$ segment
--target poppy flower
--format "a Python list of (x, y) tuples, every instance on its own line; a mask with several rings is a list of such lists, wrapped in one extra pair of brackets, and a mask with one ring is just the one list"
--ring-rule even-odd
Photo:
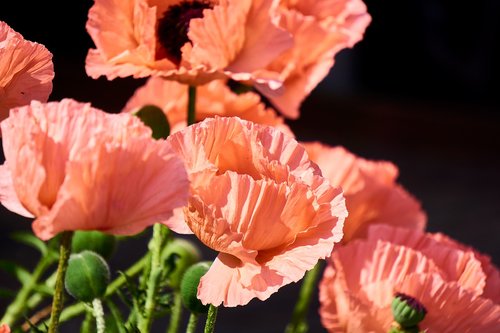
[(500, 284), (499, 271), (485, 256), (479, 256), (476, 252), (440, 234), (425, 233), (415, 230), (379, 225), (370, 227), (366, 239), (359, 239), (337, 248), (333, 253), (320, 285), (320, 313), (322, 322), (329, 332), (364, 332), (387, 333), (393, 324), (391, 304), (394, 295), (403, 294), (422, 305), (427, 311), (425, 318), (418, 326), (420, 330), (428, 333), (483, 332), (497, 332), (500, 324), (500, 307), (498, 292)]
[(284, 285), (300, 280), (306, 272), (314, 267), (318, 260), (329, 256), (333, 247), (342, 237), (343, 222), (347, 214), (341, 189), (331, 186), (314, 163), (310, 161), (305, 150), (297, 141), (272, 127), (260, 125), (233, 117), (213, 117), (205, 120), (172, 135), (167, 139), (185, 162), (191, 182), (191, 193), (184, 214), (187, 227), (206, 245), (219, 253), (209, 270), (201, 279), (197, 297), (205, 304), (232, 306), (247, 304), (253, 298), (266, 299)]
[(8, 325), (4, 324), (0, 326), (0, 333), (10, 333), (11, 331)]
[(281, 84), (277, 78), (277, 74), (264, 69), (270, 62), (291, 46), (293, 42), (290, 34), (275, 24), (275, 0), (126, 0), (122, 1), (96, 0), (90, 10), (86, 27), (97, 48), (89, 51), (86, 62), (87, 74), (94, 78), (104, 75), (109, 79), (131, 76), (137, 78), (151, 76), (159, 76), (193, 85), (204, 84), (214, 79), (229, 78), (236, 80), (247, 80), (267, 86), (271, 90), (278, 88)]
[[(196, 120), (200, 121), (206, 118), (216, 116), (237, 116), (243, 119), (276, 127), (288, 134), (293, 136), (291, 130), (284, 122), (283, 118), (278, 116), (274, 110), (267, 108), (261, 100), (259, 95), (250, 91), (238, 94), (234, 93), (227, 85), (225, 80), (215, 80), (205, 85), (198, 87), (196, 95)], [(171, 132), (177, 132), (187, 126), (187, 114), (188, 90), (186, 86), (175, 81), (171, 81), (156, 77), (150, 77), (144, 86), (140, 87), (129, 100), (122, 112), (134, 112), (146, 105), (154, 105), (160, 107), (166, 115), (171, 128)]]
[(319, 165), (324, 176), (329, 179), (332, 184), (343, 188), (346, 204), (349, 214), (344, 227), (344, 243), (356, 238), (364, 236), (368, 227), (373, 224), (386, 224), (401, 227), (423, 230), (426, 224), (426, 215), (423, 211), (419, 202), (400, 185), (397, 183), (398, 169), (392, 162), (366, 160), (351, 153), (341, 146), (331, 147), (317, 142), (303, 143), (311, 159)]
[(283, 88), (273, 91), (260, 88), (261, 92), (265, 94), (273, 104), (285, 117), (295, 119), (299, 117), (299, 111), (301, 103), (310, 93), (327, 75), (334, 64), (334, 59), (337, 53), (346, 48), (351, 48), (362, 39), (365, 31), (371, 20), (365, 4), (360, 0), (281, 0), (278, 11), (279, 26), (292, 34), (294, 42), (293, 47), (287, 50), (267, 66), (267, 70), (279, 73), (279, 78), (283, 83)]
[(32, 100), (38, 100), (42, 102), (46, 102), (52, 90), (52, 81), (54, 77), (54, 70), (52, 60), (52, 55), (43, 45), (33, 42), (24, 39), (22, 35), (16, 32), (4, 22), (0, 21), (0, 121), (7, 117), (9, 109), (14, 107), (26, 105)]
[(36, 217), (32, 225), (35, 235), (44, 240), (50, 239), (60, 232), (72, 230), (97, 230), (113, 234), (128, 235), (138, 233), (148, 226), (171, 218), (173, 209), (186, 204), (189, 187), (186, 171), (181, 161), (164, 140), (156, 141), (151, 138), (152, 132), (139, 119), (128, 114), (108, 114), (83, 103), (65, 99), (60, 102), (42, 103), (34, 101), (28, 106), (11, 109), (9, 117), (1, 123), (6, 161), (0, 168), (0, 197), (2, 204), (18, 213)]

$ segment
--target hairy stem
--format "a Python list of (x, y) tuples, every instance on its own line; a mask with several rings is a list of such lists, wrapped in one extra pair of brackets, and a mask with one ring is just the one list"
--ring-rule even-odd
[(149, 332), (153, 321), (153, 317), (156, 304), (156, 294), (162, 270), (161, 259), (161, 253), (163, 245), (167, 235), (167, 229), (163, 225), (156, 223), (153, 228), (153, 236), (150, 242), (151, 262), (151, 268), (148, 280), (147, 287), (146, 299), (143, 313), (140, 317), (138, 327), (141, 332)]
[(175, 290), (174, 297), (174, 303), (171, 311), (170, 320), (168, 328), (167, 333), (176, 333), (178, 332), (179, 324), (182, 314), (182, 302), (180, 292), (176, 291)]
[(59, 258), (55, 288), (53, 300), (52, 305), (51, 316), (48, 331), (48, 333), (56, 333), (58, 329), (59, 323), (59, 318), (63, 308), (64, 296), (64, 281), (68, 264), (68, 262), (71, 252), (71, 241), (73, 236), (73, 232), (67, 231), (62, 233), (60, 248)]
[(199, 319), (199, 314), (191, 312), (186, 330), (186, 333), (195, 333), (196, 331), (197, 324)]
[(213, 333), (215, 330), (215, 326), (218, 310), (218, 308), (210, 304), (208, 312), (205, 326), (204, 331), (204, 333)]

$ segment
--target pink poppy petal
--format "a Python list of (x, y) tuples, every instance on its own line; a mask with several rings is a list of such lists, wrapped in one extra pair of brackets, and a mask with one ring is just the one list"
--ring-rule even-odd
[(210, 10), (204, 10), (202, 19), (191, 19), (188, 34), (193, 46), (189, 53), (189, 62), (195, 66), (202, 65), (212, 68), (225, 68), (234, 60), (243, 47), (245, 40), (245, 25), (241, 22), (245, 22), (252, 3), (250, 0), (241, 0), (237, 1), (223, 1)]
[(5, 207), (11, 211), (23, 216), (31, 218), (34, 217), (30, 212), (26, 210), (18, 198), (13, 185), (11, 173), (6, 163), (0, 165), (0, 203)]
[(485, 332), (494, 333), (498, 331), (500, 320), (500, 305), (494, 303), (490, 300), (478, 297), (474, 294), (463, 290), (458, 283), (447, 283), (438, 276), (432, 274), (428, 275), (410, 275), (397, 288), (402, 292), (412, 296), (419, 300), (427, 309), (427, 315), (423, 322), (419, 325), (422, 330), (427, 330), (428, 333)]
[(304, 144), (312, 160), (318, 163), (324, 176), (330, 180), (332, 184), (342, 187), (345, 193), (347, 207), (349, 214), (344, 231), (345, 235), (343, 242), (347, 242), (352, 239), (362, 237), (366, 234), (367, 228), (373, 224), (385, 224), (419, 230), (423, 230), (426, 223), (426, 216), (417, 200), (402, 188), (396, 181), (398, 170), (392, 163), (366, 160), (356, 156), (341, 147), (329, 147), (318, 142)]
[(4, 138), (3, 142), (5, 154), (11, 173), (12, 182), (19, 201), (36, 217), (33, 228), (37, 236), (45, 240), (64, 230), (100, 230), (115, 234), (133, 234), (156, 222), (168, 223), (175, 227), (174, 220), (166, 222), (173, 214), (173, 209), (186, 205), (189, 184), (184, 164), (172, 151), (169, 143), (164, 140), (156, 141), (151, 138), (151, 130), (138, 119), (128, 114), (107, 114), (86, 104), (67, 99), (62, 101), (43, 104), (35, 101), (29, 106), (12, 109), (10, 117), (1, 123)]
[(245, 44), (242, 50), (227, 69), (232, 72), (246, 72), (250, 73), (266, 66), (276, 57), (293, 45), (292, 37), (289, 33), (275, 25), (275, 20), (270, 16), (275, 15), (274, 11), (275, 1), (271, 0), (254, 0), (247, 18)]
[(434, 239), (431, 234), (427, 234), (419, 231), (400, 228), (394, 228), (383, 225), (374, 225), (369, 230), (369, 238), (378, 239), (398, 245), (402, 245), (410, 247), (420, 252), (430, 259), (440, 267), (447, 280), (456, 281), (465, 289), (482, 294), (486, 284), (486, 276), (483, 271), (482, 264), (475, 256), (473, 252), (460, 250), (457, 246), (452, 246)]
[(281, 287), (283, 278), (265, 267), (257, 264), (243, 263), (234, 257), (221, 253), (215, 260), (207, 273), (201, 278), (198, 290), (198, 298), (205, 304), (212, 304), (216, 306), (222, 304), (227, 307), (232, 307), (249, 303), (253, 298), (257, 298), (261, 300), (267, 299)]
[(5, 119), (8, 115), (8, 110), (14, 107), (26, 105), (32, 100), (38, 100), (44, 102), (47, 100), (52, 90), (52, 81), (54, 77), (54, 70), (52, 60), (52, 55), (43, 45), (25, 40), (22, 36), (14, 31), (5, 23), (0, 21), (0, 120)]

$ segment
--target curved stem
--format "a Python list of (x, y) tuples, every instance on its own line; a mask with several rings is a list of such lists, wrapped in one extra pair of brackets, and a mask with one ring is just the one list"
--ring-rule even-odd
[(170, 318), (170, 322), (168, 328), (167, 333), (176, 333), (178, 332), (179, 324), (181, 318), (182, 312), (182, 301), (181, 297), (180, 292), (176, 291), (174, 293), (174, 302)]
[(196, 87), (194, 86), (189, 86), (188, 89), (188, 108), (187, 113), (188, 111), (187, 124), (188, 126), (194, 124), (196, 121)]
[(40, 278), (55, 260), (52, 256), (46, 256), (41, 258), (34, 270), (28, 282), (22, 286), (21, 290), (17, 294), (15, 299), (9, 306), (0, 322), (8, 325), (11, 327), (18, 321), (21, 316), (23, 311), (28, 307), (30, 307), (28, 300), (33, 290), (36, 286)]
[(64, 281), (69, 259), (71, 252), (71, 241), (73, 236), (73, 232), (67, 231), (62, 233), (60, 248), (59, 259), (54, 295), (52, 305), (51, 316), (48, 331), (48, 333), (56, 333), (59, 325), (59, 318), (62, 311), (63, 306), (64, 290)]
[(186, 330), (186, 333), (195, 333), (196, 331), (197, 324), (199, 319), (199, 314), (191, 312)]
[(308, 331), (307, 316), (310, 303), (313, 292), (315, 289), (317, 280), (321, 271), (321, 267), (322, 265), (320, 260), (313, 269), (307, 272), (304, 278), (299, 295), (299, 297), (294, 309), (292, 316), (291, 322), (287, 326), (284, 333), (303, 333)]
[(141, 332), (149, 332), (153, 321), (153, 316), (156, 305), (156, 294), (162, 270), (161, 259), (161, 252), (164, 241), (167, 235), (167, 229), (163, 225), (156, 223), (153, 228), (153, 236), (150, 242), (151, 260), (151, 269), (148, 281), (147, 288), (146, 299), (143, 314), (140, 318), (138, 327)]
[(210, 304), (208, 312), (205, 326), (204, 333), (213, 333), (215, 330), (215, 326), (218, 310), (218, 308)]
[(105, 333), (105, 322), (103, 306), (101, 300), (96, 298), (92, 302), (93, 310), (93, 314), (96, 320), (96, 323), (97, 333)]

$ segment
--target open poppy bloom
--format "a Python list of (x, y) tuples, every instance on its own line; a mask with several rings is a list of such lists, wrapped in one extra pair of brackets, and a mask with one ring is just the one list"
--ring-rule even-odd
[[(258, 94), (250, 91), (239, 94), (233, 93), (224, 80), (215, 80), (197, 88), (196, 99), (196, 121), (200, 121), (206, 118), (216, 116), (236, 116), (257, 123), (276, 127), (288, 134), (294, 136), (290, 129), (284, 122), (283, 118), (278, 116), (275, 111), (265, 106)], [(123, 112), (133, 112), (146, 105), (154, 105), (160, 107), (166, 115), (170, 125), (172, 133), (187, 127), (187, 118), (188, 90), (186, 86), (175, 81), (171, 81), (156, 77), (151, 77), (146, 84), (137, 90), (124, 108)]]
[(346, 204), (349, 214), (344, 227), (344, 237), (342, 241), (344, 243), (356, 238), (364, 236), (368, 227), (373, 224), (383, 224), (420, 230), (425, 228), (427, 218), (421, 207), (420, 203), (401, 186), (396, 181), (398, 174), (398, 169), (394, 164), (384, 161), (372, 161), (361, 158), (351, 153), (342, 147), (331, 147), (317, 142), (303, 143), (311, 159), (316, 162), (322, 171), (324, 177), (328, 178), (333, 185), (342, 187), (346, 200)]
[(13, 30), (4, 22), (0, 21), (0, 121), (8, 117), (8, 109), (29, 104), (31, 100), (37, 100), (46, 102), (52, 90), (52, 81), (54, 77), (54, 72), (52, 60), (52, 55), (43, 45), (25, 40), (23, 36)]
[(174, 208), (185, 206), (189, 188), (187, 174), (182, 161), (174, 154), (166, 141), (153, 141), (151, 130), (137, 118), (127, 114), (112, 115), (93, 108), (86, 104), (67, 99), (61, 101), (44, 104), (34, 101), (28, 106), (11, 109), (9, 117), (1, 123), (6, 161), (0, 168), (0, 200), (4, 206), (22, 215), (35, 217), (32, 227), (38, 237), (46, 241), (62, 231), (75, 230), (97, 230), (109, 233), (127, 235), (134, 234), (155, 223), (169, 219)]
[(198, 290), (198, 298), (205, 304), (232, 306), (247, 304), (253, 298), (266, 299), (284, 285), (297, 281), (321, 259), (329, 256), (333, 247), (342, 237), (343, 222), (347, 214), (341, 189), (331, 186), (314, 163), (310, 161), (304, 148), (292, 138), (271, 127), (258, 125), (235, 117), (230, 118), (217, 117), (207, 119), (172, 135), (167, 139), (178, 154), (185, 160), (191, 182), (191, 194), (188, 205), (184, 210), (185, 220), (189, 229), (184, 229), (181, 220), (178, 226), (169, 224), (175, 230), (192, 232), (206, 245), (220, 253), (209, 270), (202, 278)]
[(105, 74), (108, 79), (131, 76), (136, 77), (158, 76), (194, 85), (204, 84), (214, 79), (229, 78), (236, 80), (247, 80), (264, 85), (272, 90), (278, 88), (282, 84), (276, 79), (278, 75), (265, 69), (267, 65), (284, 51), (292, 46), (292, 39), (290, 34), (274, 24), (274, 0), (126, 0), (122, 1), (96, 0), (90, 11), (86, 29), (94, 41), (97, 48), (90, 51), (86, 61), (87, 72), (93, 79)]
[(284, 82), (283, 89), (274, 92), (261, 89), (279, 111), (286, 117), (295, 119), (299, 117), (299, 109), (302, 102), (310, 93), (328, 74), (334, 63), (334, 58), (337, 53), (346, 48), (351, 48), (362, 39), (365, 30), (371, 20), (366, 7), (362, 0), (281, 0), (279, 7), (279, 26), (292, 34), (294, 41), (294, 46), (286, 51), (270, 63), (266, 68), (270, 71), (280, 73), (279, 79)]
[(4, 324), (0, 326), (0, 333), (10, 333), (11, 331), (8, 325)]
[(379, 225), (370, 227), (367, 237), (336, 248), (320, 284), (320, 313), (322, 322), (329, 332), (364, 332), (387, 333), (393, 324), (393, 316), (391, 312), (391, 302), (395, 294), (407, 295), (422, 305), (427, 311), (425, 318), (418, 326), (421, 331), (431, 333), (482, 332), (497, 333), (500, 322), (500, 275), (498, 269), (492, 265), (488, 258), (442, 235), (425, 233), (415, 230)]

